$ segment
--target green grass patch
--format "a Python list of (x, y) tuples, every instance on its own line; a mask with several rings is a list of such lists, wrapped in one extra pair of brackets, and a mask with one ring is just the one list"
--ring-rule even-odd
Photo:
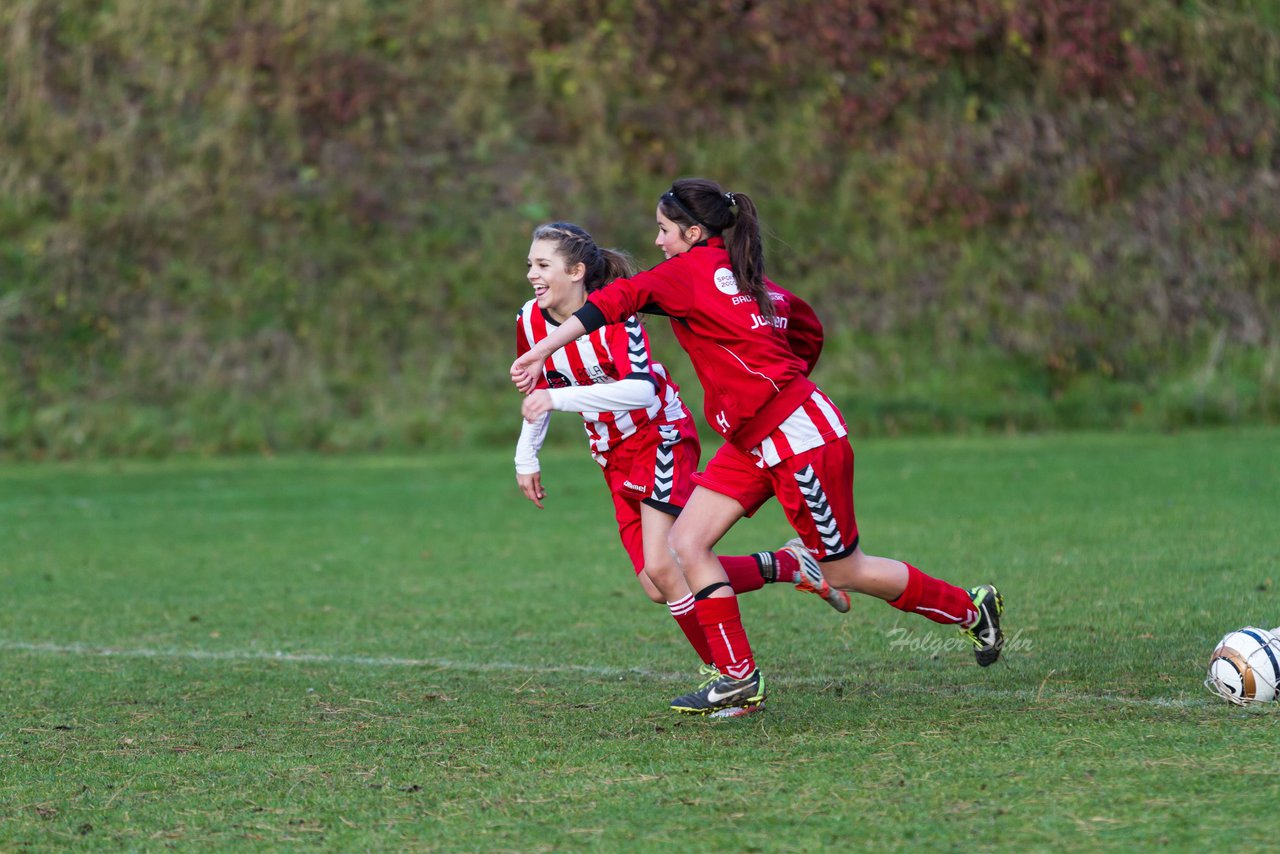
[[(1131, 850), (1144, 845), (1196, 851), (1230, 838), (1233, 847), (1263, 849), (1275, 840), (1275, 708), (1240, 710), (1209, 696), (1200, 684), (1209, 652), (1222, 633), (1246, 624), (1278, 625), (1280, 431), (1225, 431), (1158, 434), (856, 441), (859, 518), (867, 551), (900, 557), (960, 584), (995, 581), (1006, 595), (1009, 651), (995, 667), (980, 670), (952, 632), (863, 598), (843, 617), (812, 597), (770, 587), (741, 599), (747, 627), (772, 689), (766, 712), (736, 721), (682, 720), (665, 705), (694, 682), (695, 660), (664, 610), (643, 598), (617, 541), (599, 473), (580, 448), (548, 451), (543, 462), (548, 508), (540, 512), (517, 493), (507, 453), (10, 465), (0, 468), (0, 757), (0, 850), (314, 847), (332, 850), (662, 850), (709, 837), (720, 850)], [(726, 538), (726, 552), (773, 547), (790, 535), (774, 504)]]

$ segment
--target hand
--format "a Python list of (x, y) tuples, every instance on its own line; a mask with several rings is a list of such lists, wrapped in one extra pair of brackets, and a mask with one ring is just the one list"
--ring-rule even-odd
[(528, 393), (536, 386), (536, 369), (545, 359), (536, 355), (534, 350), (530, 350), (516, 359), (512, 364), (510, 370), (512, 381), (522, 393)]
[(553, 410), (551, 395), (547, 389), (539, 389), (531, 392), (527, 395), (522, 404), (522, 416), (530, 423), (536, 423), (547, 413)]
[(518, 485), (526, 497), (540, 509), (544, 508), (541, 499), (545, 497), (546, 493), (541, 484), (539, 471), (531, 474), (517, 474), (517, 481)]

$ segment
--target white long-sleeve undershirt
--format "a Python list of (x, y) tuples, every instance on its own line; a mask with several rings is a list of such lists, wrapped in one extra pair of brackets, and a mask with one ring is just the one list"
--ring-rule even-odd
[(656, 399), (656, 390), (653, 381), (637, 378), (625, 378), (615, 382), (550, 389), (553, 408), (558, 411), (589, 412), (622, 411), (649, 407)]
[(551, 413), (549, 412), (536, 422), (532, 423), (522, 418), (521, 423), (521, 432), (517, 442), (515, 460), (516, 473), (520, 475), (540, 473), (538, 454), (545, 440), (550, 420)]
[[(549, 389), (553, 409), (559, 411), (587, 412), (620, 411), (650, 407), (656, 399), (656, 390), (652, 380), (637, 378), (625, 378), (617, 382)], [(538, 454), (545, 440), (551, 413), (547, 413), (537, 423), (531, 423), (522, 418), (521, 432), (517, 442), (515, 461), (517, 474), (532, 474), (540, 471)]]

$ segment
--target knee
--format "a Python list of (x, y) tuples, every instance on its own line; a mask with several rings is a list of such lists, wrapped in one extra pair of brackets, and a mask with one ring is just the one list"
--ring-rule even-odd
[(689, 556), (693, 555), (701, 546), (693, 532), (687, 531), (677, 524), (669, 534), (667, 540), (668, 549), (674, 560), (680, 563), (686, 562)]
[(637, 576), (645, 593), (652, 602), (660, 604), (665, 604), (668, 600), (659, 589), (657, 584), (654, 578), (651, 574), (650, 569), (646, 567)]
[(667, 589), (675, 579), (681, 575), (678, 565), (669, 556), (667, 560), (650, 562), (646, 567), (645, 572), (652, 584), (660, 589)]

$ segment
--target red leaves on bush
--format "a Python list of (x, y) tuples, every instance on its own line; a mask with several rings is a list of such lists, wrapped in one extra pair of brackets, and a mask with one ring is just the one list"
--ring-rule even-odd
[(1060, 97), (1104, 93), (1124, 86), (1128, 77), (1146, 73), (1141, 54), (1126, 38), (1115, 4), (1102, 0), (915, 0), (828, 0), (822, 3), (776, 4), (723, 0), (693, 5), (666, 0), (644, 3), (562, 0), (527, 10), (544, 37), (565, 45), (599, 39), (601, 69), (670, 107), (672, 122), (705, 128), (709, 114), (737, 101), (786, 97), (802, 85), (824, 84), (829, 91), (833, 130), (841, 133), (882, 124), (907, 100), (925, 95), (944, 73), (959, 71), (966, 86), (984, 88), (986, 75), (1012, 58), (1025, 70), (1021, 80), (1002, 79), (1001, 84)]

